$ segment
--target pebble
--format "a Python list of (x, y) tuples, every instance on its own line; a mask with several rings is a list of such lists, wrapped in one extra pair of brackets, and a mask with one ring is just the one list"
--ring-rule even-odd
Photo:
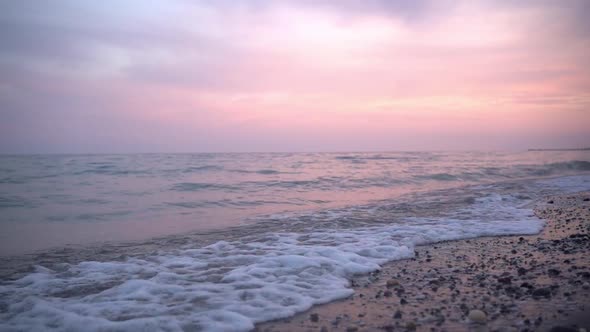
[(507, 327), (500, 327), (500, 328), (495, 331), (497, 332), (518, 332), (518, 329), (514, 327), (510, 326), (505, 326)]
[(389, 288), (395, 287), (399, 285), (399, 282), (398, 281), (394, 279), (391, 279), (386, 282), (386, 287)]
[(574, 328), (570, 327), (562, 326), (555, 326), (550, 329), (550, 332), (578, 332), (578, 330)]
[(406, 323), (406, 328), (407, 330), (412, 331), (416, 330), (416, 324), (413, 322), (410, 322)]
[(535, 289), (532, 293), (533, 297), (543, 297), (547, 298), (551, 297), (551, 292), (550, 288), (538, 288), (540, 289)]
[(475, 309), (470, 311), (468, 317), (470, 321), (476, 323), (481, 324), (485, 324), (487, 320), (487, 316), (486, 315), (483, 311)]

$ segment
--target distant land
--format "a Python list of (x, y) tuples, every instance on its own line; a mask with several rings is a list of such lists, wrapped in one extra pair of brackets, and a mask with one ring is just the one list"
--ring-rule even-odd
[(528, 149), (528, 151), (585, 151), (590, 150), (590, 147), (586, 147), (584, 148), (542, 148)]

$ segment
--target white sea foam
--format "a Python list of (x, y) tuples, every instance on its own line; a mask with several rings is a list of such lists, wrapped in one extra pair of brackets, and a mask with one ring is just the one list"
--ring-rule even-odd
[(244, 331), (252, 329), (255, 323), (289, 316), (308, 309), (313, 305), (347, 297), (354, 292), (349, 286), (349, 279), (353, 274), (369, 273), (388, 261), (412, 257), (414, 245), (482, 236), (537, 233), (543, 228), (543, 222), (535, 217), (530, 209), (522, 207), (526, 200), (508, 195), (491, 194), (477, 200), (468, 207), (437, 218), (412, 218), (384, 226), (291, 233), (264, 234), (239, 241), (222, 241), (203, 248), (184, 248), (119, 262), (85, 262), (52, 270), (38, 266), (37, 271), (11, 283), (0, 286), (0, 330), (7, 331), (15, 330), (122, 331), (127, 330), (164, 331), (198, 330), (213, 331)]

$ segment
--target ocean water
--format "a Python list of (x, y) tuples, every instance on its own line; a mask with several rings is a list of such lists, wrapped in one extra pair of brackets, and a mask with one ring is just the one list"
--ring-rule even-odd
[(374, 271), (384, 262), (412, 257), (416, 245), (475, 237), (539, 233), (545, 222), (535, 217), (531, 208), (550, 194), (590, 190), (590, 151), (544, 152), (509, 153), (485, 152), (300, 153), (244, 154), (184, 154), (0, 156), (0, 281), (0, 330), (166, 330), (247, 331), (258, 322), (289, 316), (315, 305), (350, 296), (349, 280), (352, 275)]

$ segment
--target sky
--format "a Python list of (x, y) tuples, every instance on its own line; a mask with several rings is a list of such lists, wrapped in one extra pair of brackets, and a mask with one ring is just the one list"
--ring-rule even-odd
[(0, 0), (0, 153), (237, 152), (274, 151), (379, 151), (402, 150), (509, 150), (590, 146), (590, 0), (457, 0), (203, 0), (199, 1), (179, 0)]

